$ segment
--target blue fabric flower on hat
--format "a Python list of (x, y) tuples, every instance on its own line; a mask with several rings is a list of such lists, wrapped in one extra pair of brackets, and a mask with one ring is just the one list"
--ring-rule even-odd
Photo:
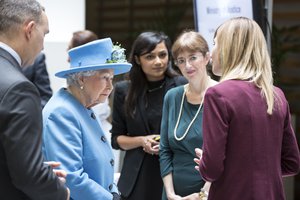
[(115, 44), (117, 45), (113, 45), (111, 56), (111, 60), (107, 59), (106, 63), (127, 63), (125, 52), (125, 49), (121, 47), (121, 45), (119, 44)]

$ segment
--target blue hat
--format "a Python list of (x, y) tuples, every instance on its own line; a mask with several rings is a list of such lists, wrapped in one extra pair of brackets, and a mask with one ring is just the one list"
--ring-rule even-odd
[(70, 69), (61, 71), (56, 73), (55, 76), (62, 78), (67, 78), (69, 74), (84, 71), (96, 70), (107, 69), (113, 69), (115, 75), (125, 73), (129, 71), (132, 65), (126, 61), (125, 49), (120, 47), (120, 45), (113, 45), (113, 44), (110, 38), (103, 38), (105, 39), (96, 40), (77, 47), (73, 48), (68, 52), (70, 59)]

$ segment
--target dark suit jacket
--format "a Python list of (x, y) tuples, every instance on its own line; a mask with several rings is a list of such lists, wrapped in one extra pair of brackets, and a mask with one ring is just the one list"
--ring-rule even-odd
[[(113, 104), (112, 125), (112, 145), (114, 149), (119, 149), (119, 145), (117, 144), (116, 139), (119, 135), (123, 135), (127, 134), (131, 136), (135, 136), (148, 135), (152, 134), (150, 131), (147, 120), (144, 102), (142, 98), (139, 98), (136, 113), (134, 119), (126, 116), (124, 110), (124, 102), (128, 91), (129, 83), (128, 81), (124, 81), (116, 84), (115, 88)], [(119, 190), (121, 191), (122, 195), (126, 197), (130, 194), (133, 189), (135, 185), (136, 180), (141, 168), (145, 154), (142, 148), (135, 148), (126, 152), (121, 173), (121, 176), (118, 183)], [(170, 78), (166, 77), (166, 91), (174, 87), (187, 83), (186, 79), (180, 76), (174, 78)]]
[(33, 65), (31, 65), (27, 67), (22, 68), (24, 74), (37, 88), (40, 94), (41, 99), (41, 103), (42, 109), (51, 97), (52, 95), (52, 90), (50, 86), (50, 82), (48, 73), (45, 61), (45, 54), (41, 53), (37, 56), (37, 57)]
[(51, 200), (58, 199), (65, 200), (67, 196), (66, 188), (57, 178), (50, 167), (43, 164), (43, 157), (41, 149), (42, 123), (42, 119), (39, 94), (34, 85), (23, 75), (20, 67), (16, 60), (4, 49), (0, 48), (0, 71), (1, 75), (0, 82), (0, 200), (18, 200), (22, 199)]

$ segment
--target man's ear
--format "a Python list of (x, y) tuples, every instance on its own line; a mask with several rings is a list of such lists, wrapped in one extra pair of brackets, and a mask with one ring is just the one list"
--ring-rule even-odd
[(135, 62), (139, 65), (140, 65), (140, 61), (138, 57), (136, 56), (134, 56)]
[(27, 39), (29, 40), (32, 36), (33, 31), (36, 25), (37, 24), (33, 21), (29, 21), (25, 26), (24, 28), (25, 32), (26, 39)]

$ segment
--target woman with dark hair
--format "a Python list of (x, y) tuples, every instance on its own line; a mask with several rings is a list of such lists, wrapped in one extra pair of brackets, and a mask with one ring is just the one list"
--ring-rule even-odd
[(142, 32), (136, 39), (132, 47), (130, 57), (130, 61), (132, 65), (129, 75), (129, 79), (116, 84), (115, 89), (113, 105), (112, 126), (112, 144), (113, 148), (126, 151), (120, 178), (118, 184), (119, 189), (124, 199), (129, 200), (152, 200), (161, 199), (163, 185), (161, 180), (158, 156), (159, 148), (159, 139), (163, 100), (165, 93), (170, 89), (188, 82), (181, 76), (172, 69), (171, 60), (171, 43), (169, 38), (164, 33), (156, 32)]

